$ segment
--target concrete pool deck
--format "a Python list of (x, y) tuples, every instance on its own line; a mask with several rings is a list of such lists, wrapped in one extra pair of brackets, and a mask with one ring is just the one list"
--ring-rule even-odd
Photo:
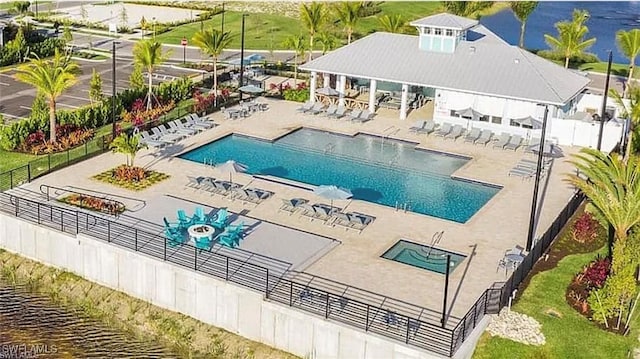
[[(107, 153), (37, 179), (24, 186), (36, 191), (41, 184), (63, 187), (71, 185), (82, 188), (137, 198), (152, 203), (162, 196), (168, 195), (214, 207), (226, 207), (232, 212), (245, 214), (250, 217), (334, 239), (342, 242), (305, 268), (305, 272), (435, 310), (441, 310), (444, 285), (443, 275), (380, 258), (383, 253), (401, 239), (429, 245), (434, 232), (445, 231), (438, 247), (468, 256), (452, 273), (449, 291), (449, 311), (453, 317), (462, 317), (483, 291), (497, 281), (503, 281), (507, 278), (503, 269), (498, 271), (497, 266), (505, 251), (517, 245), (524, 246), (527, 237), (533, 182), (506, 175), (510, 168), (522, 157), (536, 158), (520, 149), (516, 151), (495, 149), (467, 143), (411, 133), (408, 129), (418, 117), (413, 112), (406, 121), (398, 121), (395, 115), (382, 112), (364, 125), (342, 120), (333, 120), (320, 116), (298, 114), (294, 110), (301, 104), (267, 99), (271, 110), (238, 120), (226, 120), (220, 112), (211, 116), (220, 126), (188, 138), (167, 149), (142, 151), (135, 163), (172, 175), (169, 179), (138, 193), (114, 187), (91, 179), (93, 175), (123, 163), (124, 155)], [(275, 195), (257, 206), (185, 187), (187, 176), (226, 177), (209, 166), (180, 159), (173, 156), (235, 132), (266, 139), (276, 138), (302, 126), (352, 135), (362, 132), (417, 142), (420, 147), (473, 157), (467, 164), (455, 172), (455, 176), (501, 185), (502, 189), (466, 223), (462, 224), (361, 201), (333, 201), (336, 206), (373, 215), (377, 219), (361, 232), (327, 225), (278, 211), (282, 199), (304, 197), (314, 203), (327, 201), (314, 195), (312, 191), (242, 174), (234, 175), (234, 182), (273, 191)], [(577, 152), (579, 148), (563, 148), (566, 157), (555, 159), (548, 176), (543, 178), (540, 189), (540, 205), (536, 237), (543, 234), (574, 193), (574, 189), (563, 181), (563, 175), (574, 170), (566, 155)], [(254, 248), (258, 253), (269, 248), (268, 242), (262, 249)], [(167, 208), (171, 212), (178, 208)]]

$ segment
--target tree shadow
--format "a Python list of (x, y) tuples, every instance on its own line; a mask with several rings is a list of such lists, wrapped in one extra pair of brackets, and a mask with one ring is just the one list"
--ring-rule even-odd
[(383, 196), (381, 192), (368, 188), (356, 188), (351, 190), (354, 199), (360, 199), (370, 201), (376, 201), (382, 198)]

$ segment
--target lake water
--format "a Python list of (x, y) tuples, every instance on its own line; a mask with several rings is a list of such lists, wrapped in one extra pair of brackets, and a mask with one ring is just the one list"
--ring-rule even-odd
[[(569, 20), (574, 9), (583, 9), (589, 11), (591, 17), (586, 24), (590, 31), (588, 36), (597, 38), (595, 45), (588, 51), (597, 55), (603, 61), (607, 61), (607, 50), (613, 50), (613, 62), (628, 63), (629, 60), (618, 51), (615, 40), (615, 33), (619, 30), (627, 30), (640, 27), (640, 2), (635, 1), (631, 2), (617, 1), (615, 2), (539, 2), (538, 6), (527, 21), (525, 35), (525, 47), (532, 49), (549, 49), (542, 35), (546, 33), (556, 37), (557, 32), (554, 26), (556, 22), (563, 20)], [(514, 45), (518, 44), (520, 24), (509, 8), (494, 15), (482, 18), (480, 22), (508, 42)]]

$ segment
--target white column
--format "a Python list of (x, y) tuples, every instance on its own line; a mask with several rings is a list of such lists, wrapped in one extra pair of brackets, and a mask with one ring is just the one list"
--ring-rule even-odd
[(402, 84), (401, 104), (400, 111), (400, 120), (405, 120), (407, 116), (407, 112), (408, 92), (408, 85), (406, 84)]
[(328, 73), (323, 73), (323, 86), (324, 88), (328, 88), (330, 85), (330, 74)]
[(377, 80), (373, 79), (370, 80), (369, 99), (368, 110), (373, 114), (376, 110), (376, 96)]
[(344, 101), (345, 94), (346, 80), (346, 76), (344, 75), (340, 75), (339, 80), (338, 88), (339, 96), (339, 101), (338, 105), (340, 106), (344, 106), (345, 104), (345, 99)]
[(310, 96), (309, 100), (311, 103), (315, 103), (316, 99), (315, 98), (316, 88), (317, 76), (317, 72), (313, 71), (311, 72), (310, 85)]

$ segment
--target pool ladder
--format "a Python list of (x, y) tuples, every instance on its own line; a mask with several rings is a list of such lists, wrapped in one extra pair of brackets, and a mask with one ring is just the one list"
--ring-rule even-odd
[(203, 160), (203, 164), (206, 166), (215, 167), (215, 163), (213, 158), (209, 159), (205, 158)]
[(327, 143), (324, 148), (324, 154), (331, 153), (333, 152), (335, 148), (335, 144), (333, 143)]
[(396, 211), (401, 210), (405, 213), (408, 211), (411, 211), (411, 202), (399, 203), (401, 202), (396, 201), (395, 208)]
[[(435, 232), (433, 236), (432, 235), (432, 240), (430, 244), (429, 249), (426, 253), (425, 251), (425, 257), (428, 259), (434, 247), (435, 246), (439, 244), (441, 240), (444, 233), (444, 229), (443, 231)], [(420, 249), (424, 252), (423, 248)]]

